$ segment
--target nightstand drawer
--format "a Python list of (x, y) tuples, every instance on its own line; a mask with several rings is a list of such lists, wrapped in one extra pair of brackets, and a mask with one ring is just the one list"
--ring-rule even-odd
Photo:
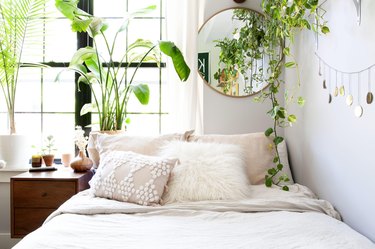
[(55, 209), (40, 209), (20, 208), (15, 208), (14, 212), (15, 216), (15, 220), (14, 232), (13, 230), (14, 237), (22, 237), (27, 234), (33, 231), (42, 225), (44, 221)]
[(70, 181), (29, 181), (18, 181), (14, 182), (13, 189), (13, 204), (15, 208), (22, 207), (32, 207), (36, 208), (40, 207), (47, 208), (56, 208), (58, 207), (76, 193), (76, 182)]

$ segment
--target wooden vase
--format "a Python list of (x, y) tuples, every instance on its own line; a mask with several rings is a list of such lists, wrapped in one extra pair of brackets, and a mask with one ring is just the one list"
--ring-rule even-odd
[(91, 159), (86, 156), (85, 151), (79, 151), (78, 155), (70, 162), (70, 167), (76, 172), (83, 172), (88, 170), (92, 168), (93, 162)]

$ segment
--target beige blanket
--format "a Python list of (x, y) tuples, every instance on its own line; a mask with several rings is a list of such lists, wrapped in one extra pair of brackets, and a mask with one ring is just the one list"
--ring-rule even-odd
[(152, 207), (146, 207), (93, 197), (88, 191), (78, 194), (64, 204), (48, 218), (43, 226), (23, 239), (15, 248), (119, 248), (257, 248), (261, 249), (274, 248), (317, 248), (322, 249), (375, 248), (374, 244), (339, 220), (339, 216), (330, 203), (317, 199), (306, 187), (296, 184), (291, 187), (290, 192), (266, 188), (262, 186), (251, 186), (248, 199), (236, 201), (209, 201), (182, 203)]

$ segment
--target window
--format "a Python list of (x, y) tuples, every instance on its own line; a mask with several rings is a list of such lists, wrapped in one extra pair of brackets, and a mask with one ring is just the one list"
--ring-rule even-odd
[[(82, 117), (79, 114), (80, 107), (89, 101), (91, 93), (87, 88), (78, 93), (75, 85), (76, 75), (70, 71), (63, 72), (59, 82), (55, 81), (56, 75), (67, 67), (72, 56), (77, 49), (91, 44), (89, 39), (83, 35), (78, 35), (70, 30), (70, 22), (61, 15), (54, 7), (54, 1), (50, 1), (45, 13), (52, 13), (50, 18), (46, 18), (43, 24), (44, 36), (39, 38), (35, 46), (26, 48), (33, 53), (26, 53), (21, 61), (28, 62), (43, 62), (50, 68), (21, 68), (18, 84), (16, 102), (16, 125), (18, 133), (29, 134), (34, 145), (40, 146), (44, 137), (54, 135), (59, 153), (74, 151), (73, 138), (75, 124), (85, 125), (97, 122), (97, 115), (93, 114)], [(163, 8), (163, 0), (154, 1), (148, 0), (81, 0), (79, 4), (85, 11), (90, 12), (97, 16), (105, 18), (109, 25), (109, 30), (118, 28), (125, 13), (154, 4), (158, 4), (158, 10), (146, 16), (134, 18), (127, 31), (118, 39), (123, 39), (123, 47), (118, 49), (124, 49), (138, 38), (150, 39), (154, 41), (161, 40), (164, 36), (165, 14)], [(165, 67), (158, 68), (155, 63), (150, 63), (143, 66), (137, 74), (136, 82), (148, 83), (151, 93), (149, 105), (145, 106), (139, 104), (133, 95), (128, 106), (129, 116), (132, 122), (127, 128), (128, 132), (135, 133), (139, 132), (153, 134), (163, 133), (163, 123), (168, 113), (166, 101), (163, 97), (166, 93)], [(0, 102), (1, 120), (7, 120), (6, 106), (2, 97)], [(7, 122), (0, 122), (0, 130), (5, 133), (7, 129)], [(99, 47), (105, 45), (99, 43)]]

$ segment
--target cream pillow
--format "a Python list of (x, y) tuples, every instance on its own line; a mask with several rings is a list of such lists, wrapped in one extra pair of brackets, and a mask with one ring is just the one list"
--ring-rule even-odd
[(112, 135), (103, 133), (95, 132), (91, 132), (89, 138), (89, 142), (87, 148), (89, 156), (94, 162), (94, 168), (98, 168), (100, 161), (100, 155), (110, 151), (132, 151), (136, 153), (153, 156), (155, 156), (159, 150), (161, 146), (171, 141), (176, 140), (186, 141), (188, 136), (194, 131), (188, 131), (184, 133), (178, 133), (161, 135), (157, 136), (140, 136), (128, 135), (126, 132)]
[[(240, 146), (245, 152), (244, 156), (245, 160), (247, 175), (252, 185), (263, 184), (265, 179), (265, 175), (268, 169), (275, 166), (273, 162), (274, 154), (274, 150), (270, 148), (270, 144), (272, 144), (272, 140), (264, 135), (264, 133), (251, 133), (247, 134), (225, 135), (191, 135), (187, 138), (189, 142), (206, 142), (228, 144), (232, 144)], [(291, 171), (289, 166), (287, 148), (284, 140), (278, 147), (281, 161), (284, 166), (282, 173), (289, 175), (291, 185), (293, 182)]]
[(168, 189), (163, 196), (162, 203), (167, 203), (189, 201), (214, 200), (235, 199), (240, 199), (245, 198), (249, 187), (249, 183), (246, 175), (242, 149), (239, 146), (226, 144), (208, 143), (192, 143), (177, 141), (172, 141), (161, 150), (160, 155), (167, 157), (174, 157), (179, 158), (179, 163), (173, 169), (168, 185)]
[(165, 186), (169, 178), (170, 173), (178, 159), (173, 159), (149, 156), (142, 155), (132, 152), (112, 151), (101, 155), (101, 166), (96, 173), (90, 182), (91, 190), (95, 196), (143, 205), (154, 205), (159, 204), (160, 199), (164, 191)]

